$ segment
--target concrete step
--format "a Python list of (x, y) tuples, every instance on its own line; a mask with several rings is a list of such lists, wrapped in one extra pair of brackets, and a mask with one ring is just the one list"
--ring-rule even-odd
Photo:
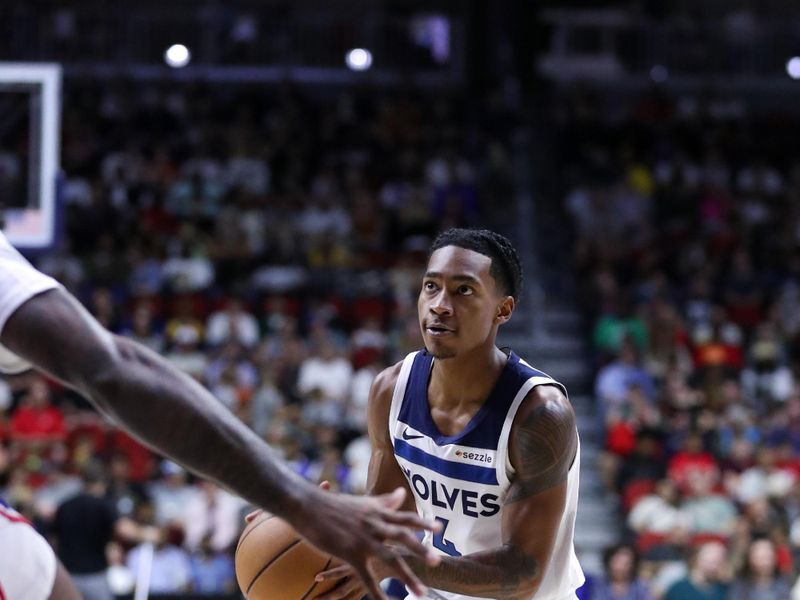
[(586, 473), (582, 472), (581, 475), (581, 481), (579, 490), (581, 502), (591, 503), (594, 502), (602, 503), (606, 499), (607, 495), (605, 488), (600, 481), (593, 480), (589, 480), (585, 477)]
[(591, 523), (611, 520), (616, 521), (618, 517), (616, 509), (611, 503), (607, 503), (602, 499), (582, 499), (579, 503), (577, 518), (577, 523)]
[(581, 334), (564, 334), (556, 336), (548, 336), (544, 339), (540, 340), (535, 340), (537, 353), (544, 355), (555, 355), (567, 357), (571, 356), (578, 357), (583, 357), (587, 345)]
[(603, 441), (605, 434), (605, 428), (601, 422), (592, 415), (586, 415), (576, 414), (577, 425), (581, 440), (590, 440), (598, 443)]
[[(572, 294), (550, 294), (545, 294), (544, 303), (544, 307), (546, 311), (551, 310), (567, 310), (579, 313), (582, 311), (579, 303)], [(563, 272), (561, 274), (563, 278)]]
[(549, 307), (545, 310), (544, 319), (544, 327), (548, 334), (555, 337), (559, 334), (579, 334), (583, 333), (584, 321), (583, 315), (577, 309), (558, 307)]
[(598, 522), (598, 523), (576, 527), (574, 540), (576, 548), (585, 551), (601, 551), (605, 548), (613, 544), (618, 542), (621, 536), (621, 531), (617, 524), (613, 522)]
[(580, 502), (584, 501), (588, 503), (601, 503), (607, 500), (608, 496), (604, 490), (589, 490), (581, 489), (580, 492)]
[(601, 443), (591, 440), (584, 441), (581, 437), (581, 452), (582, 464), (594, 464), (603, 448)]
[(552, 337), (558, 337), (563, 335), (567, 335), (571, 336), (576, 335), (582, 335), (584, 331), (583, 329), (583, 325), (571, 323), (559, 323), (557, 324), (545, 324), (544, 328), (547, 334)]
[(570, 396), (577, 394), (590, 394), (594, 388), (594, 377), (588, 373), (580, 376), (570, 376), (558, 378), (558, 379), (567, 389)]
[(596, 483), (601, 483), (601, 479), (597, 469), (593, 463), (593, 461), (582, 461), (581, 466), (581, 486), (589, 487)]
[(581, 341), (575, 341), (568, 338), (554, 338), (548, 341), (534, 343), (528, 350), (533, 361), (539, 362), (544, 359), (553, 361), (568, 360), (580, 360), (586, 363), (587, 367), (590, 366), (586, 355), (585, 344)]
[(575, 393), (571, 394), (570, 398), (573, 405), (588, 406), (595, 406), (595, 399), (593, 394)]
[(497, 345), (501, 347), (510, 347), (525, 360), (530, 361), (534, 357), (529, 354), (536, 346), (536, 342), (533, 335), (528, 327), (520, 328), (515, 330), (509, 329), (501, 329), (498, 334), (497, 341)]
[(573, 409), (579, 422), (591, 420), (597, 420), (596, 412), (594, 407), (579, 404), (577, 405), (573, 404)]
[(547, 373), (551, 376), (557, 379), (582, 378), (590, 378), (592, 374), (591, 369), (586, 360), (582, 356), (574, 357), (564, 357), (562, 358), (543, 355), (537, 357), (535, 367)]
[(594, 405), (580, 399), (586, 397), (580, 396), (574, 396), (570, 395), (570, 400), (576, 415), (580, 419), (593, 419), (597, 417), (597, 410)]
[(603, 484), (599, 477), (595, 478), (590, 478), (591, 471), (581, 471), (581, 476), (579, 492), (588, 499), (600, 499), (604, 497), (606, 492)]
[(585, 360), (586, 343), (580, 335), (569, 334), (553, 336), (546, 335), (538, 336), (526, 329), (504, 331), (498, 338), (498, 345), (511, 347), (514, 351), (532, 364), (543, 357), (548, 358), (581, 359)]
[(601, 575), (604, 573), (603, 554), (601, 550), (584, 550), (578, 554), (578, 559), (585, 574), (597, 575)]

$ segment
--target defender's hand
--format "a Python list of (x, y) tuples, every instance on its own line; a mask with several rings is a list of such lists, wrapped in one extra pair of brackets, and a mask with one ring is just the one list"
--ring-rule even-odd
[[(414, 530), (439, 531), (439, 522), (425, 520), (414, 513), (396, 511), (404, 502), (406, 491), (398, 487), (393, 493), (372, 497), (360, 497), (321, 492), (309, 505), (313, 507), (305, 519), (300, 519), (298, 529), (312, 544), (349, 564), (367, 593), (375, 600), (387, 600), (378, 583), (381, 578), (394, 577), (406, 584), (412, 592), (418, 595), (424, 595), (425, 587), (403, 559), (403, 553), (409, 553), (422, 559), (432, 566), (438, 564), (440, 558), (433, 550), (423, 545), (414, 534)], [(356, 586), (348, 584), (348, 590), (355, 592)]]
[[(365, 596), (368, 592), (364, 585), (350, 565), (340, 565), (317, 574), (315, 580), (318, 582), (322, 582), (334, 580), (340, 580), (336, 587), (322, 594), (316, 596), (313, 600), (359, 600)], [(376, 573), (376, 578), (379, 582), (384, 577), (380, 577)]]

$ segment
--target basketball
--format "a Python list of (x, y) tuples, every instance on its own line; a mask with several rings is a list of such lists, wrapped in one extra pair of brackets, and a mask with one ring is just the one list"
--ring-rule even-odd
[(338, 581), (316, 582), (314, 575), (329, 568), (333, 560), (331, 556), (323, 554), (306, 541), (285, 521), (275, 516), (264, 513), (259, 515), (245, 527), (240, 537), (235, 554), (235, 566), (237, 581), (242, 593), (247, 600), (303, 600), (324, 592), (334, 587)]

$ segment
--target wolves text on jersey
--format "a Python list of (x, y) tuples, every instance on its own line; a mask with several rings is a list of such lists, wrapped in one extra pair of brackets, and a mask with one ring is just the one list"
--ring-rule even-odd
[(480, 494), (474, 491), (457, 488), (431, 478), (429, 479), (418, 473), (412, 473), (411, 468), (401, 467), (415, 493), (424, 501), (430, 500), (433, 506), (458, 512), (473, 518), (494, 516), (500, 511), (499, 497), (495, 494), (488, 493)]

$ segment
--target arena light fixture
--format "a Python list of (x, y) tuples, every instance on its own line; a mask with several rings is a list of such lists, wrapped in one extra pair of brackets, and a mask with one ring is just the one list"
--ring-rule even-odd
[(164, 52), (164, 59), (167, 65), (173, 68), (182, 68), (189, 64), (191, 57), (191, 52), (184, 44), (173, 44)]
[(368, 50), (364, 48), (353, 48), (347, 52), (345, 59), (345, 63), (350, 70), (357, 71), (366, 71), (371, 67), (373, 60), (372, 53)]
[(796, 56), (789, 59), (786, 64), (786, 69), (787, 73), (791, 78), (796, 80), (800, 78), (800, 57)]

